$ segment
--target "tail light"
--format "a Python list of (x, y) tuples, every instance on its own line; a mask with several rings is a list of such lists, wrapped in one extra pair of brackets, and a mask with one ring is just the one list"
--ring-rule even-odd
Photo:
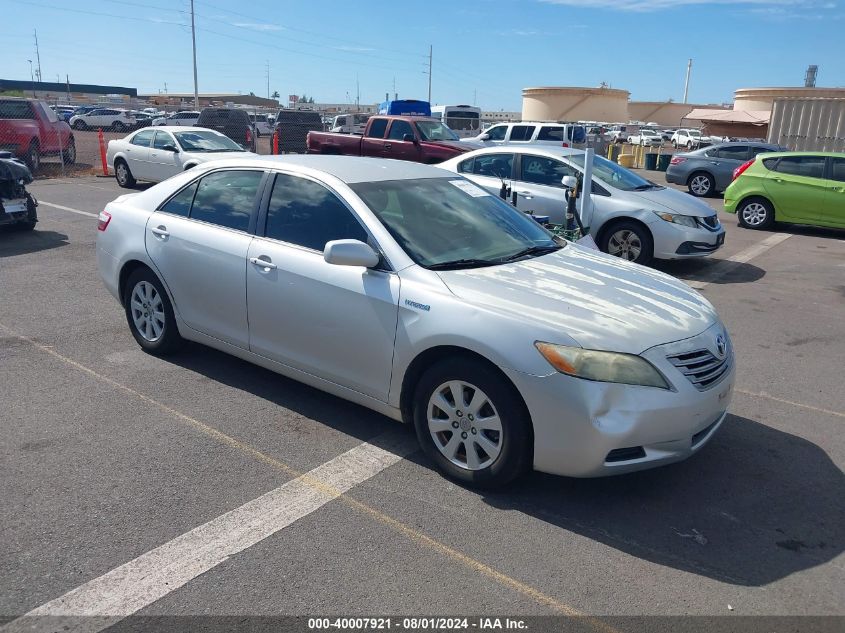
[(733, 171), (733, 176), (732, 180), (735, 180), (747, 170), (755, 161), (755, 159), (751, 159), (738, 167)]
[(109, 224), (112, 217), (111, 214), (106, 211), (101, 211), (98, 217), (98, 225), (97, 227), (98, 231), (105, 231)]
[(250, 129), (248, 128), (247, 127), (246, 136), (246, 142), (249, 144), (253, 143), (252, 142), (252, 134)]
[(569, 147), (569, 143), (565, 142), (563, 142), (562, 145), (562, 147), (567, 148)]
[(682, 163), (686, 161), (687, 159), (683, 157), (677, 156), (673, 156), (670, 162), (670, 165), (677, 165)]

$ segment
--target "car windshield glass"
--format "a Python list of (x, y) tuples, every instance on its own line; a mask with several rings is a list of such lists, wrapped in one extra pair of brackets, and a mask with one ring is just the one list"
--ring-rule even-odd
[(450, 140), (459, 140), (458, 136), (450, 129), (438, 121), (428, 120), (419, 120), (416, 122), (419, 133), (422, 139), (427, 141)]
[(423, 267), (441, 269), (474, 268), (499, 264), (519, 258), (537, 256), (559, 249), (563, 246), (533, 219), (463, 178), (431, 178), (360, 183), (349, 185), (373, 212), (411, 258)]
[(239, 145), (227, 137), (213, 132), (193, 131), (187, 131), (183, 132), (176, 132), (175, 135), (180, 145), (185, 151), (192, 152), (239, 152), (244, 150)]
[(699, 131), (689, 131), (688, 134), (690, 136), (699, 136), (701, 135)]
[[(593, 167), (593, 177), (616, 189), (627, 191), (642, 191), (658, 187), (657, 186), (629, 170), (602, 157), (594, 155), (592, 163)], [(583, 170), (585, 161), (584, 154), (575, 154), (567, 157), (570, 161)]]

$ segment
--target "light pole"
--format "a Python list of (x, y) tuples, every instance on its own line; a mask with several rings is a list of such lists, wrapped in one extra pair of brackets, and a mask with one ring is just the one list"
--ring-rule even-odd
[(35, 84), (33, 70), (33, 60), (29, 59), (27, 61), (29, 62), (30, 66), (31, 81), (33, 98), (35, 98)]

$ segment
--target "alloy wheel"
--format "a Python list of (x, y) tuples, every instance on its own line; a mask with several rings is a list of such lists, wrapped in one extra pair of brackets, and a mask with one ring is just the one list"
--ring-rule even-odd
[(123, 162), (119, 162), (115, 169), (116, 177), (120, 185), (125, 185), (128, 179), (128, 168)]
[(500, 454), (503, 446), (502, 422), (493, 403), (485, 393), (470, 383), (457, 380), (453, 380), (442, 384), (434, 390), (428, 401), (427, 410), (428, 429), (436, 447), (450, 462), (463, 469), (477, 471), (488, 467), (496, 461)]
[(133, 322), (137, 331), (146, 341), (155, 342), (161, 338), (164, 332), (165, 324), (165, 316), (162, 298), (154, 286), (149, 281), (139, 281), (133, 288), (130, 298), (130, 309)]
[(758, 202), (751, 202), (742, 209), (742, 219), (748, 226), (757, 227), (762, 225), (767, 221), (768, 211), (764, 205)]
[(633, 231), (626, 229), (622, 229), (612, 234), (608, 242), (608, 253), (629, 261), (634, 261), (640, 256), (643, 247), (640, 238)]
[(710, 182), (708, 177), (704, 175), (697, 175), (691, 179), (689, 187), (697, 196), (706, 196), (710, 191)]

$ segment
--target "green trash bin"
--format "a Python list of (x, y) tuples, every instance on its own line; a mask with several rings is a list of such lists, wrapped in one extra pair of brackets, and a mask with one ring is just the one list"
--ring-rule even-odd
[(654, 153), (646, 153), (645, 156), (645, 170), (656, 170), (657, 166), (658, 154)]
[(672, 155), (667, 153), (668, 154), (660, 154), (658, 160), (656, 170), (663, 172), (667, 171), (669, 165), (672, 157)]

